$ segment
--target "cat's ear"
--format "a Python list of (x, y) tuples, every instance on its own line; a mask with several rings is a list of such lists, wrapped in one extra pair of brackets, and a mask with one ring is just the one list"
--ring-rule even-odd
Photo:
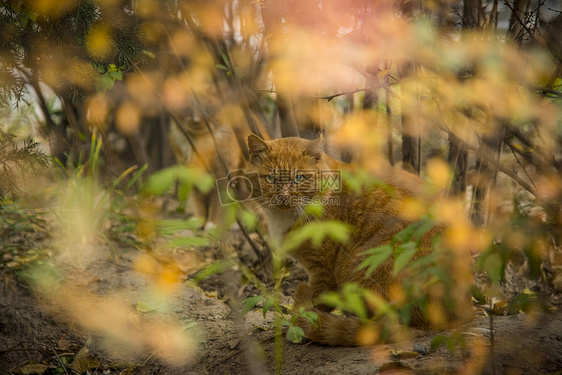
[(325, 140), (321, 134), (320, 134), (319, 138), (315, 140), (309, 142), (305, 149), (304, 153), (311, 156), (315, 157), (316, 160), (320, 160), (322, 153), (324, 149)]
[(266, 152), (270, 149), (270, 146), (262, 139), (256, 135), (254, 134), (249, 134), (248, 139), (247, 138), (249, 151), (251, 158), (256, 156), (259, 154)]

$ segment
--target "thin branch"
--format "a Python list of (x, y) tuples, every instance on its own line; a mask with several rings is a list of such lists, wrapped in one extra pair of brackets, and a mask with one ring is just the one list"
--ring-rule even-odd
[(544, 46), (544, 43), (542, 43), (542, 40), (537, 39), (534, 35), (534, 34), (527, 26), (516, 11), (507, 0), (504, 0), (504, 4), (505, 4), (509, 7), (512, 12), (512, 13), (516, 18), (518, 22), (534, 41), (538, 43), (539, 45)]
[(279, 94), (284, 95), (288, 95), (305, 97), (324, 100), (330, 101), (337, 97), (355, 93), (360, 92), (369, 91), (374, 88), (363, 88), (350, 91), (346, 92), (343, 92), (331, 95), (325, 96), (321, 96), (301, 93), (289, 92), (282, 92), (272, 89), (261, 89), (257, 88), (256, 91), (261, 92), (266, 92)]
[[(381, 87), (380, 85), (376, 87), (369, 87), (357, 89), (350, 91), (324, 96), (315, 95), (293, 92), (282, 92), (277, 90), (271, 89), (262, 89), (256, 88), (255, 90), (259, 92), (266, 92), (279, 94), (284, 95), (288, 95), (304, 97), (330, 101), (337, 97), (352, 94), (359, 92), (366, 92), (374, 90), (379, 90)], [(382, 86), (384, 86), (385, 90), (390, 90), (390, 86), (396, 83), (391, 83), (385, 82)], [(390, 95), (397, 96), (392, 90)]]
[(536, 187), (531, 178), (525, 167), (518, 157), (516, 152), (516, 148), (509, 142), (506, 142), (517, 162), (520, 166), (525, 174), (531, 182), (535, 188), (537, 188)]
[(198, 151), (195, 145), (188, 132), (181, 126), (181, 123), (174, 115), (167, 105), (162, 95), (158, 89), (150, 79), (135, 65), (134, 67), (136, 72), (138, 72), (144, 78), (150, 82), (165, 108), (166, 108), (169, 114), (173, 121), (177, 124), (177, 128), (179, 128), (192, 148), (195, 154), (198, 159), (202, 164), (207, 172), (210, 173), (210, 169), (201, 155)]
[(481, 147), (471, 145), (455, 133), (445, 125), (437, 123), (437, 125), (441, 130), (445, 132), (460, 145), (460, 146), (469, 151), (473, 151), (478, 156), (482, 158), (486, 161), (492, 165), (498, 170), (511, 178), (526, 190), (538, 198), (542, 198), (535, 188), (528, 183), (522, 179), (514, 172), (504, 167), (491, 156)]
[(365, 103), (366, 103), (380, 91), (380, 89), (386, 86), (388, 80), (388, 76), (385, 76), (385, 80), (374, 90), (370, 93), (369, 97), (365, 99), (363, 105), (356, 109), (339, 127), (333, 132), (328, 136), (326, 138), (327, 141), (332, 137), (347, 124), (350, 119), (358, 112), (363, 109)]

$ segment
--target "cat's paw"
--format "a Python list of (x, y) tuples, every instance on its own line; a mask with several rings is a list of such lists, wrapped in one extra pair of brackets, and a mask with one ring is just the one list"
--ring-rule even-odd
[(214, 222), (210, 221), (209, 221), (204, 224), (203, 229), (206, 232), (210, 232), (214, 231), (217, 227), (217, 226)]

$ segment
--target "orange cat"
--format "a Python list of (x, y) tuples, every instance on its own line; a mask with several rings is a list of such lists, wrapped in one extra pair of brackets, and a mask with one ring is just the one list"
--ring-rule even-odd
[[(392, 194), (380, 187), (364, 187), (359, 194), (350, 189), (345, 182), (335, 183), (334, 177), (341, 178), (340, 171), (352, 171), (355, 167), (346, 165), (331, 158), (323, 152), (324, 142), (322, 138), (312, 141), (296, 138), (288, 138), (265, 141), (251, 134), (248, 138), (250, 154), (248, 173), (253, 179), (252, 184), (262, 186), (263, 197), (257, 200), (265, 212), (271, 237), (279, 246), (287, 237), (288, 233), (310, 220), (336, 220), (349, 224), (354, 228), (347, 243), (343, 244), (327, 239), (319, 246), (315, 246), (308, 240), (290, 254), (305, 267), (309, 276), (309, 284), (299, 284), (295, 297), (295, 307), (303, 306), (319, 315), (319, 321), (316, 327), (301, 317), (297, 322), (310, 340), (324, 344), (353, 346), (366, 342), (357, 339), (364, 325), (358, 318), (331, 314), (328, 307), (318, 303), (318, 298), (323, 292), (340, 291), (347, 283), (356, 283), (390, 302), (391, 288), (400, 285), (407, 275), (403, 272), (393, 277), (393, 257), (382, 263), (369, 277), (359, 266), (367, 256), (361, 253), (373, 247), (389, 244), (393, 237), (417, 219), (406, 219), (402, 213), (404, 204), (411, 197), (421, 197), (422, 180), (407, 172), (390, 167), (379, 169), (377, 176), (392, 188)], [(444, 302), (440, 302), (448, 323), (455, 324), (472, 319), (473, 314), (470, 293), (457, 298), (456, 306), (451, 310), (445, 309)], [(305, 205), (315, 200), (324, 205), (322, 217), (318, 219), (312, 218), (304, 210)], [(420, 309), (413, 309), (410, 326), (428, 327), (428, 317), (424, 316)], [(426, 254), (431, 251), (431, 237), (439, 230), (435, 229), (421, 240), (421, 246)], [(378, 341), (383, 333), (382, 322), (378, 328)], [(329, 174), (328, 180), (323, 180), (321, 174)], [(442, 292), (443, 288), (436, 287), (430, 290)], [(331, 181), (329, 186), (321, 185), (326, 181)], [(466, 275), (455, 275), (461, 279)]]
[[(216, 149), (213, 139), (210, 134), (202, 114), (196, 108), (192, 108), (187, 116), (178, 116), (183, 124), (177, 124), (172, 121), (170, 132), (170, 144), (178, 163), (203, 170), (218, 178), (223, 178), (228, 171), (240, 169), (244, 166), (245, 161), (235, 138), (232, 134), (219, 130), (215, 131)], [(204, 193), (195, 188), (190, 195), (190, 201), (194, 210), (194, 216), (204, 219), (205, 230), (221, 224), (223, 220), (223, 210), (217, 189), (213, 187), (209, 192)], [(202, 160), (196, 156), (184, 133), (179, 129), (180, 125), (187, 132), (200, 155)], [(222, 163), (219, 158), (218, 153), (222, 156)]]

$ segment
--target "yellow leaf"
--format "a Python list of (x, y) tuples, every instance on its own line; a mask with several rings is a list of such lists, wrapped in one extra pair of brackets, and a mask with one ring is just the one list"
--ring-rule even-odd
[(377, 74), (377, 78), (382, 78), (386, 76), (389, 72), (389, 69), (384, 69), (386, 70), (382, 70)]

